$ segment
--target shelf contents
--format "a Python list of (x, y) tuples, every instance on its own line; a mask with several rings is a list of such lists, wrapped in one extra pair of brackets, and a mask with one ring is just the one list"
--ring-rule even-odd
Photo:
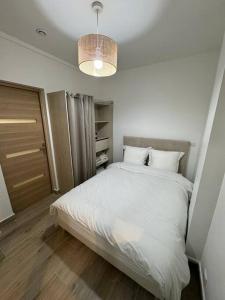
[(108, 162), (109, 158), (108, 160), (108, 157), (106, 153), (102, 153), (102, 154), (96, 157), (96, 167), (103, 165), (104, 163)]

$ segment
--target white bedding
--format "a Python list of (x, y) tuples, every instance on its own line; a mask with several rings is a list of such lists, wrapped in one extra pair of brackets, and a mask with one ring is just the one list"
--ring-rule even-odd
[(53, 214), (60, 210), (70, 216), (90, 232), (104, 239), (111, 245), (121, 252), (125, 259), (129, 261), (142, 276), (152, 278), (158, 283), (162, 297), (168, 300), (180, 300), (181, 290), (188, 284), (190, 276), (187, 259), (185, 253), (185, 244), (184, 239), (186, 227), (188, 202), (188, 195), (192, 190), (192, 183), (181, 175), (174, 173), (155, 169), (145, 166), (140, 166), (124, 163), (114, 163), (104, 171), (69, 192), (56, 201), (51, 207), (51, 213)]

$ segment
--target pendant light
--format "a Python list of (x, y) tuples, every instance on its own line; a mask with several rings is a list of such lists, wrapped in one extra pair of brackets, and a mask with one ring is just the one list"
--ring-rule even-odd
[(110, 76), (116, 73), (117, 69), (117, 45), (115, 41), (108, 37), (104, 35), (99, 34), (98, 29), (99, 18), (99, 14), (103, 9), (103, 5), (100, 1), (96, 1), (92, 3), (92, 8), (97, 15), (97, 34), (89, 34), (81, 37), (78, 42), (78, 55), (79, 69), (84, 73), (92, 76), (99, 77), (105, 77)]

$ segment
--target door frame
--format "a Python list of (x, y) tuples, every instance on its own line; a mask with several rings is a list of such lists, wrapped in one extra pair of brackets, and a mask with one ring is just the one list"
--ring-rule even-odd
[(8, 86), (14, 88), (19, 88), (33, 91), (38, 92), (42, 118), (44, 134), (46, 144), (47, 154), (47, 158), (49, 170), (51, 185), (52, 190), (57, 192), (58, 190), (58, 184), (56, 166), (55, 158), (53, 141), (52, 134), (50, 118), (47, 99), (47, 96), (44, 89), (12, 82), (1, 80), (0, 81), (0, 85)]

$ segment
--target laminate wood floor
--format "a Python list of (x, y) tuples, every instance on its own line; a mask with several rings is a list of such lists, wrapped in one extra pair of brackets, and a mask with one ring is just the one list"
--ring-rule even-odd
[[(23, 299), (27, 300), (36, 299), (61, 300), (67, 299), (86, 300), (98, 300), (102, 299), (125, 300), (151, 300), (155, 298), (136, 283), (93, 252), (80, 242), (61, 229), (54, 228), (53, 219), (49, 215), (49, 204), (57, 198), (52, 196), (19, 214), (16, 219), (0, 227), (2, 234), (0, 242), (0, 248), (4, 258), (0, 262), (0, 300), (12, 300)], [(192, 277), (189, 286), (183, 291), (182, 300), (196, 300), (201, 299), (198, 271), (196, 265), (190, 265)]]

